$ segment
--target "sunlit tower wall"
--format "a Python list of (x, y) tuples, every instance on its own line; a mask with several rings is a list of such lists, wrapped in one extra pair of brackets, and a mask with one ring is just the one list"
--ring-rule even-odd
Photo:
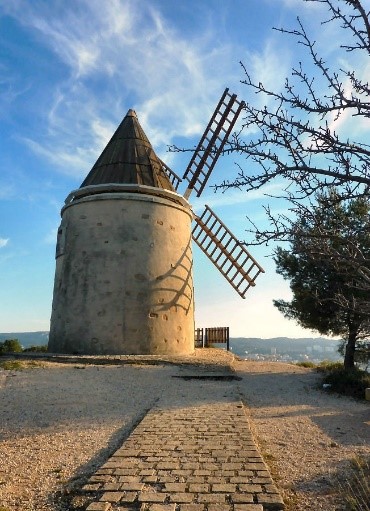
[(138, 121), (135, 112), (130, 110), (79, 189), (69, 195), (61, 212), (62, 220), (58, 233), (52, 314), (48, 350), (55, 353), (98, 354), (190, 354), (194, 349), (194, 311), (191, 238), (192, 213), (188, 202), (174, 190)]

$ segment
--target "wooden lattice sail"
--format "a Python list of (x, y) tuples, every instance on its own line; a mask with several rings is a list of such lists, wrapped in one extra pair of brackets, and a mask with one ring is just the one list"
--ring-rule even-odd
[(250, 286), (255, 286), (255, 281), (260, 273), (264, 273), (263, 269), (251, 255), (245, 247), (231, 232), (207, 205), (204, 211), (200, 217), (195, 216), (195, 220), (196, 224), (192, 232), (193, 239), (231, 285), (243, 299)]
[(223, 94), (199, 143), (182, 178), (187, 180), (189, 184), (184, 196), (188, 198), (193, 189), (199, 198), (204, 188), (230, 134), (244, 105), (244, 102), (239, 102), (236, 95), (229, 94), (229, 89), (225, 89)]
[(167, 165), (161, 160), (160, 161), (162, 168), (163, 172), (166, 174), (175, 190), (178, 190), (179, 185), (182, 181), (182, 179)]

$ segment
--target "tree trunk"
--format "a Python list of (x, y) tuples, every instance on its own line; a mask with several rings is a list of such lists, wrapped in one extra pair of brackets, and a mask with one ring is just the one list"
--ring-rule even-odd
[(354, 368), (354, 364), (355, 360), (354, 361), (356, 343), (357, 339), (357, 328), (355, 327), (350, 327), (349, 331), (348, 338), (345, 350), (344, 364), (344, 368), (347, 370)]

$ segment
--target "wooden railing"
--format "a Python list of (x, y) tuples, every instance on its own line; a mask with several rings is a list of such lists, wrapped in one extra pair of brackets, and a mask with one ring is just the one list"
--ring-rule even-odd
[(195, 347), (208, 347), (214, 344), (226, 344), (227, 351), (229, 351), (229, 327), (214, 327), (210, 328), (197, 328), (195, 331)]

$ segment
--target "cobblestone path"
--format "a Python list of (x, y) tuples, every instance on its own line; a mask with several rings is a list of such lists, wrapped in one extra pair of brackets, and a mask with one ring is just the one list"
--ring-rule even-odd
[(152, 511), (259, 511), (284, 509), (283, 501), (257, 448), (251, 433), (243, 405), (235, 394), (235, 387), (228, 387), (229, 391), (215, 392), (213, 387), (203, 388), (208, 394), (208, 399), (199, 400), (191, 399), (193, 386), (181, 395), (162, 397), (154, 408), (148, 413), (122, 445), (90, 479), (82, 490), (94, 499), (87, 507), (87, 511), (129, 510)]

